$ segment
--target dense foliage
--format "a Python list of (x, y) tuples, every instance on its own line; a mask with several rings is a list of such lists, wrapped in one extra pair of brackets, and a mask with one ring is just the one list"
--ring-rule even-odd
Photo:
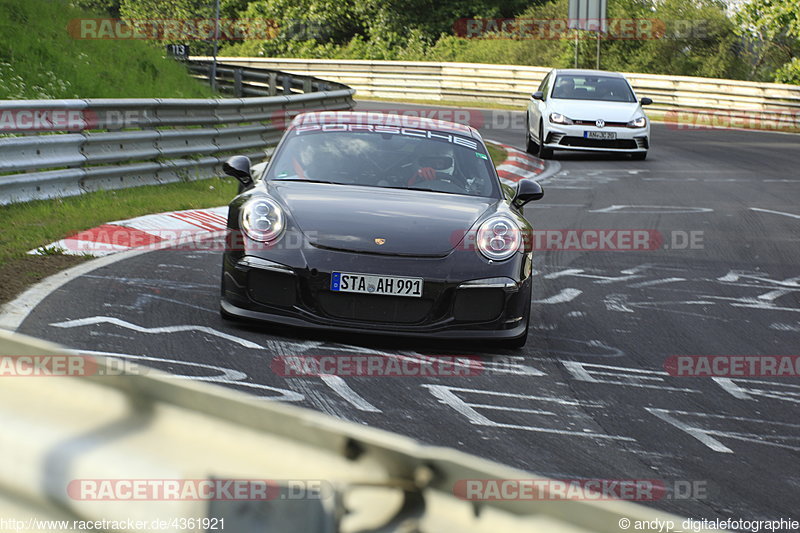
[(52, 0), (0, 0), (0, 99), (23, 99), (125, 97), (203, 97), (212, 94), (208, 88), (188, 76), (185, 66), (165, 57), (162, 47), (156, 48), (140, 41), (75, 39), (67, 32), (70, 21), (86, 16), (85, 12), (63, 5), (54, 10)]
[[(532, 38), (499, 32), (468, 39), (457, 31), (459, 18), (516, 18), (522, 21), (566, 19), (568, 0), (304, 0), (221, 0), (222, 18), (272, 19), (280, 30), (269, 39), (222, 43), (221, 55), (480, 62), (572, 67), (576, 48), (572, 32), (559, 33), (559, 38)], [(663, 31), (640, 38), (602, 39), (601, 44), (601, 68), (624, 71), (800, 83), (800, 2), (793, 0), (745, 0), (739, 3), (716, 0), (609, 0), (607, 17), (617, 20), (652, 21)], [(178, 18), (213, 17), (213, 0), (73, 0), (74, 3), (131, 18), (173, 17)], [(577, 45), (580, 67), (595, 66), (596, 43), (592, 35), (582, 33)], [(192, 43), (193, 51), (210, 51), (208, 43)]]

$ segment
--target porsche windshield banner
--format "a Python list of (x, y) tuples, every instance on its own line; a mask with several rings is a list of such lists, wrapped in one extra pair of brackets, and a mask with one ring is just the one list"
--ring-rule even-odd
[(414, 128), (368, 124), (316, 124), (314, 125), (308, 125), (298, 126), (294, 128), (294, 134), (299, 135), (311, 133), (338, 132), (364, 133), (365, 132), (381, 134), (399, 135), (432, 140), (443, 142), (447, 142), (472, 149), (477, 151), (479, 146), (477, 141), (460, 136), (443, 132)]

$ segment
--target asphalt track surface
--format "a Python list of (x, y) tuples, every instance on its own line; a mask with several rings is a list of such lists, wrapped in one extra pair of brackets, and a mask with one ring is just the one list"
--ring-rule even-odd
[[(666, 483), (667, 497), (647, 504), (692, 518), (795, 519), (800, 515), (800, 380), (793, 378), (724, 379), (672, 377), (664, 372), (666, 358), (675, 355), (796, 355), (800, 353), (800, 137), (775, 133), (682, 130), (655, 123), (650, 154), (646, 162), (608, 155), (555, 154), (560, 170), (544, 180), (545, 199), (526, 208), (526, 214), (538, 230), (603, 229), (643, 229), (661, 232), (665, 245), (653, 250), (627, 251), (537, 251), (531, 333), (525, 349), (514, 351), (474, 344), (460, 345), (319, 333), (264, 326), (241, 326), (223, 321), (218, 314), (220, 252), (162, 250), (130, 257), (76, 278), (46, 297), (22, 324), (19, 331), (76, 348), (125, 356), (161, 369), (221, 383), (267, 399), (289, 401), (351, 421), (404, 434), (430, 444), (456, 448), (554, 478), (657, 479)], [(314, 355), (379, 354), (410, 357), (441, 354), (480, 355), (485, 363), (483, 374), (474, 377), (338, 378), (283, 378), (269, 368), (274, 355)], [(523, 148), (522, 113), (471, 111), (481, 115), (483, 136)], [(394, 109), (420, 106), (361, 103), (360, 108)], [(683, 244), (693, 234), (694, 247)]]

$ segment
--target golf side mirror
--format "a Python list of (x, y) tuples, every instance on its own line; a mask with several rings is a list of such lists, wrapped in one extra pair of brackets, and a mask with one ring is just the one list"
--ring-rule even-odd
[(643, 97), (640, 101), (641, 105), (646, 106), (644, 105), (649, 105), (653, 103), (653, 101), (651, 98), (647, 97)]
[(518, 182), (516, 193), (512, 204), (519, 209), (528, 202), (540, 200), (544, 195), (543, 189), (539, 183), (530, 179), (523, 179)]
[(543, 100), (543, 96), (544, 96), (542, 91), (537, 91), (532, 94), (532, 98), (535, 100)]

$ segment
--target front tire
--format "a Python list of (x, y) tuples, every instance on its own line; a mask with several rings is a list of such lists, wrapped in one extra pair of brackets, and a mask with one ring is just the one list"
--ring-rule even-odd
[(539, 133), (538, 154), (537, 154), (540, 159), (547, 159), (552, 158), (553, 154), (553, 150), (545, 147), (545, 141), (543, 128), (543, 124), (540, 123), (539, 128)]
[(538, 152), (538, 146), (533, 140), (530, 134), (530, 127), (527, 117), (526, 119), (526, 152), (532, 155), (536, 155)]

